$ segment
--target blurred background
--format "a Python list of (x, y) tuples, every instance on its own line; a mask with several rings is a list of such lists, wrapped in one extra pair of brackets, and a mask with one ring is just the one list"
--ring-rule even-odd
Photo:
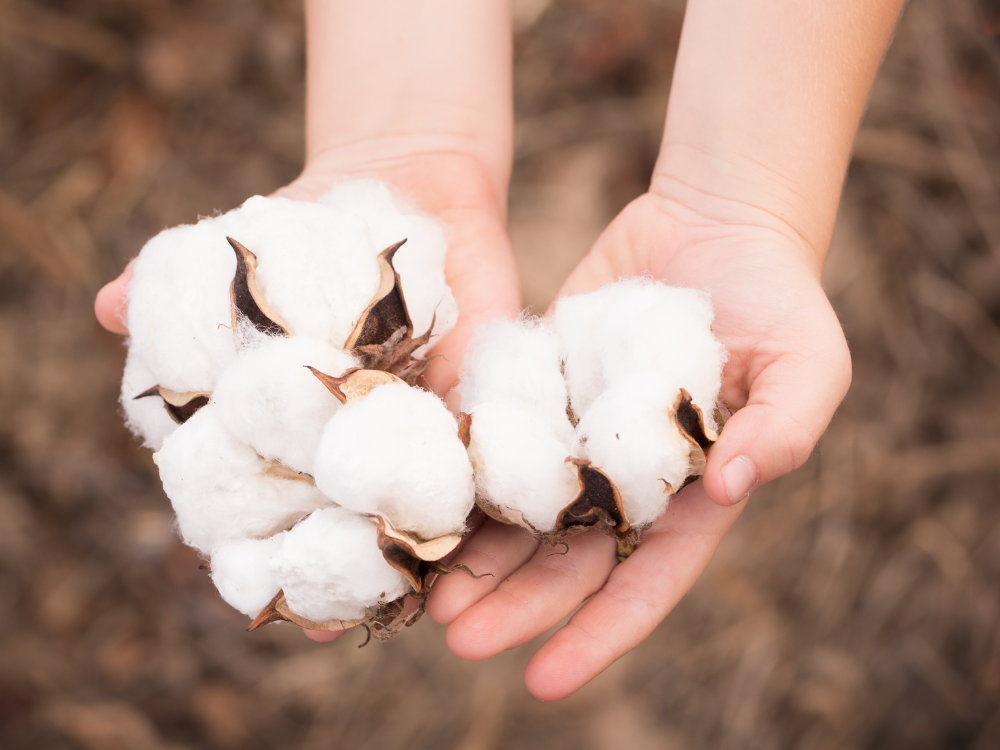
[[(824, 282), (851, 341), (856, 376), (849, 396), (805, 468), (757, 493), (696, 588), (647, 642), (564, 703), (544, 705), (525, 692), (520, 675), (537, 642), (482, 664), (462, 663), (444, 648), (444, 630), (427, 619), (398, 640), (357, 650), (363, 632), (330, 646), (311, 643), (293, 627), (273, 626), (248, 636), (244, 619), (220, 601), (193, 553), (178, 543), (151, 458), (123, 429), (115, 403), (125, 350), (91, 316), (92, 297), (155, 232), (270, 191), (297, 176), (303, 152), (303, 37), (301, 4), (293, 0), (27, 0), (0, 4), (0, 605), (0, 746), (9, 749), (157, 750), (169, 748), (685, 749), (1000, 748), (1000, 4), (995, 0), (911, 0), (880, 75), (858, 141)], [(540, 311), (609, 219), (646, 187), (657, 149), (684, 7), (674, 0), (517, 0), (516, 5), (516, 156), (509, 223), (529, 305)]]

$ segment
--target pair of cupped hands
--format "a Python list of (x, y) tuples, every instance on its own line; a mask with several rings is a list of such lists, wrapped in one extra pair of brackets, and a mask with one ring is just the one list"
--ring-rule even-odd
[[(714, 333), (728, 350), (720, 400), (733, 414), (709, 454), (706, 474), (671, 500), (667, 512), (652, 525), (634, 554), (619, 564), (613, 539), (593, 532), (573, 537), (567, 554), (557, 554), (519, 528), (485, 519), (453, 559), (486, 577), (452, 575), (440, 577), (426, 606), (429, 616), (447, 626), (447, 644), (461, 658), (480, 661), (525, 643), (567, 620), (536, 652), (524, 672), (527, 688), (543, 701), (567, 697), (644, 640), (695, 583), (755, 488), (798, 467), (808, 456), (847, 389), (851, 364), (841, 328), (819, 283), (822, 259), (804, 250), (793, 229), (771, 214), (688, 186), (658, 170), (648, 192), (634, 200), (610, 224), (562, 286), (559, 296), (588, 292), (624, 277), (649, 275), (668, 284), (710, 291), (715, 310)], [(372, 164), (333, 150), (313, 156), (300, 177), (276, 194), (299, 200), (314, 200), (343, 176), (384, 179), (446, 225), (451, 236), (445, 274), (460, 308), (459, 325), (434, 347), (438, 356), (427, 370), (427, 386), (446, 398), (455, 384), (465, 348), (476, 326), (500, 315), (513, 316), (520, 307), (520, 282), (506, 231), (506, 179), (459, 149), (404, 155)], [(111, 332), (127, 334), (121, 313), (131, 272), (127, 270), (99, 292), (95, 305), (98, 319)], [(313, 640), (332, 640), (340, 634), (311, 632)]]

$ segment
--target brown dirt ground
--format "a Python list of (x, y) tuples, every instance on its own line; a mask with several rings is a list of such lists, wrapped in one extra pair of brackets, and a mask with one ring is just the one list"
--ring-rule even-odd
[[(857, 145), (825, 282), (850, 339), (856, 372), (851, 393), (805, 468), (757, 493), (700, 583), (649, 640), (572, 698), (549, 706), (529, 697), (519, 675), (536, 642), (480, 665), (460, 662), (445, 649), (442, 629), (426, 619), (402, 639), (357, 650), (353, 634), (335, 646), (314, 645), (289, 626), (244, 634), (245, 620), (220, 602), (193, 554), (178, 543), (150, 457), (124, 431), (115, 408), (124, 348), (92, 320), (91, 297), (154, 232), (274, 189), (297, 175), (302, 153), (302, 21), (299, 3), (280, 0), (57, 0), (0, 3), (0, 603), (0, 745), (11, 750), (217, 748), (547, 748), (797, 748), (1000, 748), (1000, 503), (1000, 44), (1000, 5), (969, 0), (912, 0), (880, 76)], [(669, 0), (520, 0), (517, 4), (517, 148), (510, 221), (529, 305), (540, 311), (609, 218), (644, 188), (655, 158), (683, 5)]]

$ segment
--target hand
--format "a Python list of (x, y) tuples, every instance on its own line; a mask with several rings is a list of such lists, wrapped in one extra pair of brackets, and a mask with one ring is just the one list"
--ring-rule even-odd
[[(425, 374), (428, 386), (444, 397), (456, 382), (458, 369), (469, 338), (476, 325), (495, 316), (515, 314), (520, 305), (520, 289), (516, 269), (505, 230), (505, 191), (497, 187), (473, 158), (456, 154), (415, 154), (400, 157), (378, 165), (359, 163), (337, 152), (327, 152), (314, 159), (295, 182), (277, 191), (277, 195), (299, 200), (314, 200), (344, 175), (385, 180), (416, 202), (421, 209), (435, 216), (445, 224), (449, 233), (449, 249), (446, 261), (446, 277), (459, 306), (460, 316), (457, 326), (434, 346), (432, 353), (441, 355), (430, 364)], [(102, 325), (113, 333), (128, 334), (122, 312), (131, 273), (131, 262), (123, 273), (98, 293), (94, 310)], [(305, 632), (313, 640), (329, 641), (344, 633)]]
[(554, 626), (586, 601), (576, 614), (541, 647), (527, 667), (524, 679), (531, 693), (544, 700), (558, 700), (572, 693), (646, 638), (697, 580), (753, 489), (803, 464), (850, 383), (850, 359), (842, 331), (817, 279), (821, 262), (790, 230), (769, 219), (758, 224), (732, 220), (736, 213), (709, 201), (692, 207), (651, 192), (631, 203), (607, 229), (561, 289), (560, 295), (588, 292), (622, 277), (649, 274), (669, 284), (710, 290), (715, 308), (714, 332), (729, 352), (721, 393), (722, 402), (735, 412), (710, 452), (705, 476), (672, 499), (666, 514), (655, 522), (634, 554), (618, 565), (613, 541), (603, 535), (587, 534), (569, 539), (569, 554), (555, 555), (520, 529), (489, 521), (465, 546), (456, 560), (489, 577), (447, 576), (437, 582), (427, 610), (435, 620), (449, 625), (447, 643), (462, 658), (479, 660), (525, 643)]

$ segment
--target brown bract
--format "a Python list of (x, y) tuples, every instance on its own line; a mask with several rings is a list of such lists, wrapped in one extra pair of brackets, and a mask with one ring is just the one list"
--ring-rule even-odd
[(259, 288), (256, 275), (257, 263), (256, 256), (243, 245), (231, 237), (226, 238), (236, 254), (237, 266), (230, 290), (232, 313), (232, 323), (234, 335), (237, 333), (239, 320), (241, 316), (247, 320), (261, 333), (274, 336), (291, 336), (291, 331), (267, 302)]
[(412, 337), (413, 327), (403, 296), (399, 277), (392, 264), (393, 258), (398, 250), (407, 240), (403, 239), (383, 251), (378, 257), (380, 272), (380, 284), (372, 302), (364, 312), (346, 342), (344, 348), (349, 349), (385, 343), (399, 328), (405, 328), (405, 338)]
[(408, 577), (416, 595), (426, 595), (429, 591), (432, 580), (436, 574), (451, 572), (455, 569), (438, 562), (444, 557), (458, 547), (463, 534), (450, 534), (430, 540), (422, 541), (414, 535), (393, 528), (385, 518), (378, 516), (370, 516), (378, 525), (378, 544), (386, 561), (393, 567)]
[(208, 403), (211, 394), (206, 392), (188, 392), (180, 393), (161, 386), (156, 385), (134, 397), (134, 400), (157, 395), (163, 399), (165, 409), (169, 416), (178, 424), (182, 424), (192, 417), (196, 412)]
[(358, 368), (352, 368), (344, 372), (343, 376), (335, 377), (325, 374), (313, 367), (306, 366), (334, 396), (344, 404), (362, 399), (378, 386), (395, 382), (400, 383), (404, 382), (398, 377), (388, 372)]

